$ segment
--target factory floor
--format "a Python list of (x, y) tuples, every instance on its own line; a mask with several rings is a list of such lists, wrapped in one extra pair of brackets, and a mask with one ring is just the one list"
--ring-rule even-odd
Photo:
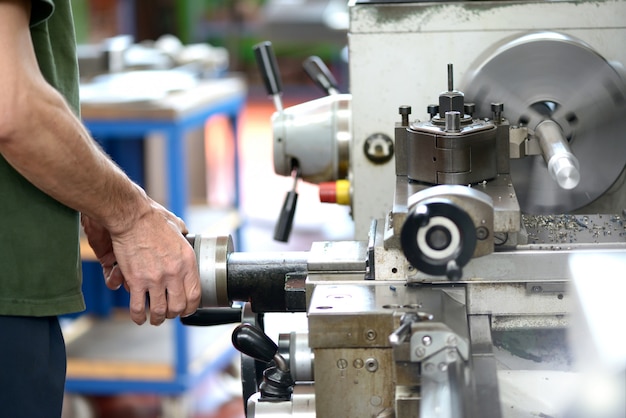
[[(273, 231), (285, 194), (293, 184), (292, 179), (275, 175), (273, 167), (272, 137), (270, 119), (274, 111), (273, 102), (263, 94), (253, 93), (245, 106), (239, 125), (240, 175), (240, 203), (241, 227), (239, 237), (241, 242), (235, 242), (235, 251), (308, 251), (313, 241), (348, 239), (352, 233), (347, 208), (319, 203), (316, 186), (300, 182), (298, 186), (299, 198), (291, 236), (288, 243), (273, 241)], [(244, 418), (238, 363), (236, 358), (231, 368), (209, 378), (185, 395), (184, 401), (189, 411), (185, 418)], [(154, 418), (172, 415), (177, 418), (179, 414), (164, 414), (164, 406), (169, 401), (154, 395), (81, 396), (69, 394), (62, 418)], [(227, 205), (233, 196), (233, 178), (225, 164), (232, 154), (232, 137), (226, 118), (215, 117), (206, 126), (207, 198), (211, 205)], [(313, 98), (299, 96), (283, 100), (286, 107)]]

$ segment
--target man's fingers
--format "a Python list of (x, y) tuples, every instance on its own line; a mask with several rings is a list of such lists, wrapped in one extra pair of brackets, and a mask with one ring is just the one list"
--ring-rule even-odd
[(165, 291), (158, 289), (151, 289), (149, 295), (149, 300), (150, 322), (153, 325), (159, 325), (164, 322), (166, 318), (168, 307)]
[(145, 291), (134, 291), (130, 290), (130, 300), (129, 309), (131, 318), (136, 324), (141, 325), (146, 322), (146, 295)]
[(191, 275), (186, 277), (183, 283), (185, 287), (185, 294), (187, 302), (185, 309), (181, 312), (181, 316), (184, 317), (191, 315), (196, 312), (199, 306), (201, 299), (201, 288), (198, 276), (196, 275)]
[(112, 290), (118, 290), (124, 282), (124, 277), (118, 265), (114, 264), (109, 271), (107, 275), (105, 272), (105, 282), (107, 287)]

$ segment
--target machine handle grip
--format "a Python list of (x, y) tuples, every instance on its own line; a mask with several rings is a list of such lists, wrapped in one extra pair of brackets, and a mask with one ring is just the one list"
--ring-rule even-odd
[(282, 93), (282, 84), (276, 58), (270, 41), (264, 41), (254, 46), (253, 48), (256, 60), (260, 70), (264, 85), (268, 94), (274, 96)]
[(297, 191), (292, 190), (287, 192), (274, 232), (274, 240), (281, 242), (288, 242), (292, 227), (295, 214), (298, 196)]
[(311, 56), (304, 61), (303, 66), (304, 70), (314, 83), (329, 95), (338, 94), (339, 90), (337, 81), (323, 61), (317, 56)]
[(210, 326), (241, 322), (242, 313), (241, 309), (231, 308), (207, 308), (198, 310), (193, 314), (186, 317), (181, 317), (181, 321), (184, 325), (197, 326)]
[(275, 355), (278, 351), (278, 347), (264, 332), (248, 323), (242, 323), (233, 331), (232, 338), (232, 343), (237, 350), (260, 361), (267, 363), (273, 360)]

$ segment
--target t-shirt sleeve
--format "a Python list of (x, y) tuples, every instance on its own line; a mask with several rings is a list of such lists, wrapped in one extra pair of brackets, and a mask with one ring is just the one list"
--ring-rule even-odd
[(35, 26), (43, 22), (49, 18), (52, 14), (54, 10), (54, 5), (53, 0), (33, 0), (32, 3), (30, 23), (31, 27)]

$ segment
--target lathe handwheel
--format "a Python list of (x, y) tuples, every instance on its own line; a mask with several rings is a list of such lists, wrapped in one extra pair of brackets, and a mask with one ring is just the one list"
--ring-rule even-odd
[(476, 245), (476, 234), (472, 220), (466, 212), (450, 201), (441, 199), (425, 201), (417, 205), (408, 215), (401, 232), (401, 241), (403, 252), (412, 266), (425, 273), (439, 276), (444, 275), (453, 280), (459, 280), (462, 274), (462, 267), (472, 258)]

